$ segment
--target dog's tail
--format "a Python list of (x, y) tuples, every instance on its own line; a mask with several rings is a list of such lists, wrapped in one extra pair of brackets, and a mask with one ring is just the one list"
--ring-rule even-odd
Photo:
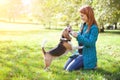
[(42, 51), (45, 55), (46, 53), (46, 52), (44, 48), (45, 44), (47, 41), (48, 40), (43, 40), (43, 41), (41, 45)]

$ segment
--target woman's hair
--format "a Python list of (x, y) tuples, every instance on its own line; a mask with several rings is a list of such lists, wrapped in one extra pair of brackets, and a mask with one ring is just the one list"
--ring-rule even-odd
[[(93, 10), (90, 6), (86, 5), (84, 6), (82, 6), (79, 11), (81, 13), (85, 14), (87, 16), (88, 20), (88, 27), (87, 32), (89, 32), (90, 28), (93, 24), (97, 25), (97, 23), (95, 19)], [(83, 26), (81, 29), (82, 31)]]

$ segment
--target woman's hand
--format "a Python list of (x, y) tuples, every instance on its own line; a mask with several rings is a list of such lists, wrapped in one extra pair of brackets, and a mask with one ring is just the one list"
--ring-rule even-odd
[(78, 33), (73, 31), (71, 31), (71, 35), (76, 38), (78, 35)]

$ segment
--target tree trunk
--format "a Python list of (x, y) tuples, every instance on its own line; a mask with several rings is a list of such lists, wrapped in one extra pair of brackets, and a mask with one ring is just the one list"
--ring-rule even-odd
[(104, 32), (104, 26), (101, 26), (100, 28), (100, 32)]
[(115, 27), (114, 29), (117, 29), (117, 22), (114, 23)]
[(51, 29), (51, 22), (49, 20), (49, 29)]

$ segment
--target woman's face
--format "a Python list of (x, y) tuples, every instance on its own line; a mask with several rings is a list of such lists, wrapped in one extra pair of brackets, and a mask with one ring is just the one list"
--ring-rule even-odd
[(81, 18), (83, 22), (87, 23), (88, 21), (88, 19), (86, 15), (82, 13), (80, 13)]

